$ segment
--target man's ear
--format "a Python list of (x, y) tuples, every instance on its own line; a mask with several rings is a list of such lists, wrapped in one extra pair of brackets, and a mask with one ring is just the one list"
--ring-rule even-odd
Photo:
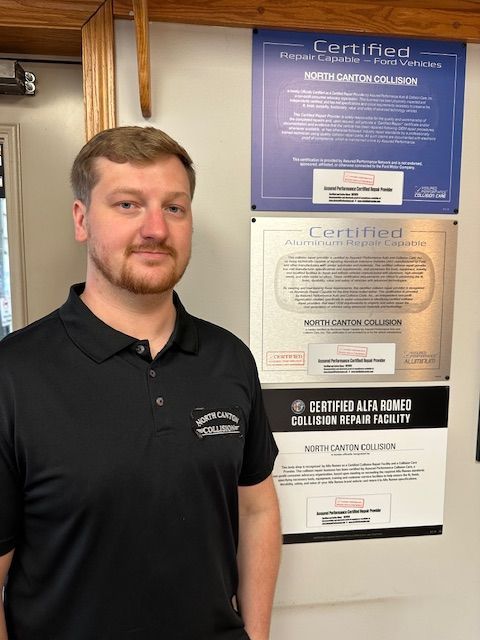
[(87, 224), (86, 217), (86, 207), (84, 203), (79, 200), (74, 200), (73, 207), (72, 211), (74, 223), (75, 240), (79, 242), (85, 242), (88, 238)]

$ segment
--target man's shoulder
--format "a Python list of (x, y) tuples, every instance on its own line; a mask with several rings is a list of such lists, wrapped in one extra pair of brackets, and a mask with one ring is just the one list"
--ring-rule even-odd
[(38, 350), (45, 346), (45, 348), (54, 337), (56, 331), (61, 325), (58, 309), (45, 316), (9, 334), (0, 341), (0, 363), (11, 356), (14, 357), (23, 356), (29, 353), (38, 354)]
[(228, 329), (204, 319), (193, 316), (191, 317), (197, 329), (199, 342), (199, 354), (209, 357), (217, 357), (220, 352), (226, 360), (230, 362), (234, 361), (238, 364), (242, 363), (245, 371), (252, 373), (257, 371), (255, 361), (250, 349), (244, 341)]
[(202, 339), (215, 340), (221, 346), (229, 346), (250, 353), (248, 346), (236, 335), (228, 329), (219, 325), (198, 317), (190, 316), (195, 324), (201, 341)]

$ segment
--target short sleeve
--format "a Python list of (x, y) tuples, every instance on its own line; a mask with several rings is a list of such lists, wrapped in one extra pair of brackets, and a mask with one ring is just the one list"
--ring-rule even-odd
[(252, 393), (251, 409), (248, 421), (243, 463), (239, 480), (239, 485), (246, 486), (257, 484), (263, 481), (271, 474), (278, 451), (269, 423), (264, 406), (261, 388), (254, 359), (248, 350), (246, 362)]

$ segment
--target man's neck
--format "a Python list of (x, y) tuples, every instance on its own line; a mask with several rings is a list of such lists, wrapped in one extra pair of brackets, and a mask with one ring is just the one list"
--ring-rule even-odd
[(173, 295), (172, 290), (159, 294), (140, 295), (109, 286), (98, 287), (87, 281), (84, 291), (81, 295), (81, 299), (86, 305), (98, 318), (116, 330), (141, 340), (149, 340), (150, 350), (153, 358), (165, 345), (173, 332), (176, 316), (176, 311), (173, 301)]

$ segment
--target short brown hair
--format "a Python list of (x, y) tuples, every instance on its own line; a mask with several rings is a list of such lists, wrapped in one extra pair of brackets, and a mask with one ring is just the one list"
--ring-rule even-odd
[(77, 156), (73, 164), (71, 172), (71, 183), (75, 198), (81, 201), (88, 207), (90, 203), (91, 191), (100, 179), (94, 163), (97, 158), (104, 157), (113, 162), (122, 163), (129, 162), (133, 164), (144, 165), (152, 163), (166, 155), (174, 155), (181, 161), (187, 172), (192, 198), (195, 190), (195, 172), (191, 158), (184, 148), (164, 132), (153, 127), (124, 126), (105, 130), (97, 134), (86, 143)]

